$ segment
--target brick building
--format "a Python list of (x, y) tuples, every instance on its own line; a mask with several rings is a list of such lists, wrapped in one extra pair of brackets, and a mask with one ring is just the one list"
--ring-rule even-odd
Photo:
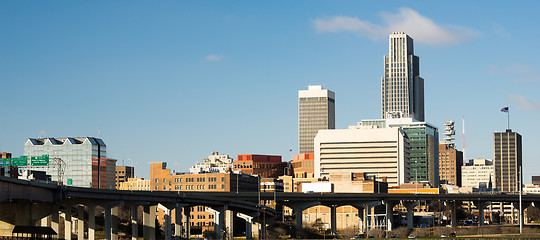
[[(184, 191), (197, 192), (201, 191), (208, 192), (258, 192), (258, 178), (254, 176), (244, 174), (240, 174), (232, 172), (224, 173), (211, 173), (193, 174), (175, 173), (171, 174), (171, 170), (166, 168), (167, 164), (164, 162), (151, 163), (150, 172), (150, 189), (153, 191)], [(205, 231), (213, 231), (214, 217), (212, 213), (208, 212), (205, 206), (195, 206), (191, 208), (190, 225), (191, 233), (195, 235), (199, 234)], [(163, 222), (163, 213), (160, 209), (157, 214), (159, 222)], [(174, 219), (174, 211), (170, 219)]]
[(260, 176), (262, 178), (276, 178), (283, 175), (285, 171), (287, 166), (287, 162), (282, 162), (281, 156), (263, 155), (247, 154), (238, 155), (238, 160), (233, 162), (234, 168), (235, 171), (240, 170), (246, 174), (251, 174)]
[(314, 153), (305, 153), (301, 154), (295, 155), (294, 154), (293, 161), (291, 161), (291, 165), (293, 169), (295, 179), (296, 178), (313, 178), (314, 176), (314, 159), (315, 161)]

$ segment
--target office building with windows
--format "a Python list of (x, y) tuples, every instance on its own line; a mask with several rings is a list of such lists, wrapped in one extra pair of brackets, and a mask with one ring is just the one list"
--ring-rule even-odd
[(335, 93), (326, 89), (319, 85), (309, 86), (307, 90), (300, 90), (298, 94), (299, 128), (299, 153), (313, 153), (314, 151), (313, 141), (318, 131), (322, 129), (335, 129)]
[(494, 132), (494, 158), (495, 180), (496, 187), (502, 192), (514, 193), (519, 191), (520, 174), (520, 169), (522, 165), (522, 136), (516, 132), (512, 132), (512, 129), (508, 129), (504, 132)]
[[(93, 137), (69, 137), (65, 138), (29, 138), (24, 145), (24, 155), (29, 157), (49, 155), (50, 163), (49, 167), (33, 167), (32, 170), (37, 170), (44, 171), (52, 177), (52, 181), (61, 181), (64, 185), (68, 185), (80, 187), (89, 187), (100, 188), (115, 189), (115, 177), (116, 160), (108, 160), (106, 156), (106, 145), (102, 139)], [(63, 171), (59, 171), (59, 165), (62, 165)]]
[(353, 126), (348, 129), (324, 130), (320, 130), (315, 139), (315, 164), (314, 168), (315, 178), (324, 178), (328, 179), (332, 174), (363, 173), (370, 176), (374, 176), (374, 180), (382, 182), (384, 178), (391, 188), (410, 181), (410, 153), (409, 140), (404, 132), (398, 128), (378, 128), (370, 126)]
[(439, 187), (439, 149), (438, 138), (439, 140), (438, 130), (435, 126), (425, 122), (421, 122), (411, 118), (399, 118), (399, 116), (391, 116), (386, 119), (363, 120), (357, 125), (366, 126), (371, 126), (379, 128), (401, 128), (410, 141), (410, 173), (411, 181), (427, 183), (434, 187)]
[(478, 189), (482, 192), (482, 189), (492, 189), (494, 182), (494, 170), (493, 161), (490, 159), (471, 159), (465, 166), (461, 166), (462, 172), (462, 187), (469, 187)]
[(419, 58), (414, 55), (413, 39), (403, 32), (389, 34), (389, 55), (384, 57), (384, 75), (381, 79), (381, 113), (383, 120), (389, 114), (393, 115), (398, 114), (400, 117), (413, 118), (423, 122), (425, 118), (424, 113), (424, 79), (419, 76)]

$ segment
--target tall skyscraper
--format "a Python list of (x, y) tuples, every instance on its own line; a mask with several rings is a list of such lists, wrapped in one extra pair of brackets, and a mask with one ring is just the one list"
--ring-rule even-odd
[(322, 129), (335, 129), (335, 93), (326, 89), (319, 85), (309, 86), (307, 90), (300, 90), (299, 93), (299, 150), (300, 154), (305, 153), (314, 153), (314, 139), (318, 131)]
[(521, 135), (507, 128), (506, 132), (494, 132), (494, 157), (495, 179), (495, 186), (502, 192), (507, 192), (511, 193), (519, 191), (518, 182), (520, 179), (519, 171), (522, 165), (522, 139)]
[(389, 37), (389, 55), (384, 57), (385, 68), (383, 77), (381, 77), (381, 113), (383, 119), (387, 118), (387, 114), (394, 116), (415, 118), (420, 121), (424, 121), (424, 81), (419, 75), (419, 58), (414, 55), (413, 39), (404, 33), (392, 33)]

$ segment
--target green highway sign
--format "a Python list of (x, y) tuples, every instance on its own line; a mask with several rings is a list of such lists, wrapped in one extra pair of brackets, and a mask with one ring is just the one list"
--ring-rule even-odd
[(18, 158), (12, 158), (11, 165), (14, 166), (18, 166), (22, 167), (23, 166), (28, 166), (28, 157), (26, 156), (21, 156)]
[(72, 185), (73, 183), (72, 182), (72, 178), (68, 178), (67, 181), (67, 185)]
[(10, 165), (11, 161), (11, 158), (4, 158), (0, 159), (0, 166), (10, 166), (11, 164)]
[(31, 166), (48, 166), (49, 164), (49, 155), (43, 155), (41, 156), (31, 157)]

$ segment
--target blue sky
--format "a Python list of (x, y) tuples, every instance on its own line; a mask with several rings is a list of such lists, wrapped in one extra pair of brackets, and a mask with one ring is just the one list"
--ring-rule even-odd
[(415, 55), (420, 56), (420, 74), (425, 80), (426, 120), (442, 129), (444, 120), (456, 120), (456, 145), (461, 148), (462, 115), (466, 120), (466, 158), (492, 158), (493, 132), (506, 130), (506, 114), (500, 112), (501, 107), (510, 106), (510, 127), (523, 135), (524, 180), (528, 184), (531, 175), (540, 175), (539, 129), (536, 123), (540, 116), (540, 63), (538, 41), (540, 34), (538, 10), (540, 2), (474, 1), (433, 2), (429, 1), (386, 1), (378, 4), (355, 1), (269, 1), (265, 2), (175, 1), (1, 1), (0, 6), (0, 80), (2, 116), (0, 120), (0, 150), (22, 155), (24, 142), (30, 137), (98, 136), (97, 130), (108, 146), (108, 156), (119, 159), (119, 164), (135, 165), (137, 176), (148, 177), (149, 162), (166, 161), (171, 169), (183, 172), (215, 151), (231, 155), (251, 153), (282, 155), (287, 161), (298, 151), (297, 128), (297, 91), (311, 84), (322, 84), (336, 93), (336, 128), (346, 128), (363, 119), (380, 118), (380, 80), (383, 70), (383, 56), (388, 54), (388, 34), (393, 31), (405, 31), (415, 40)]

